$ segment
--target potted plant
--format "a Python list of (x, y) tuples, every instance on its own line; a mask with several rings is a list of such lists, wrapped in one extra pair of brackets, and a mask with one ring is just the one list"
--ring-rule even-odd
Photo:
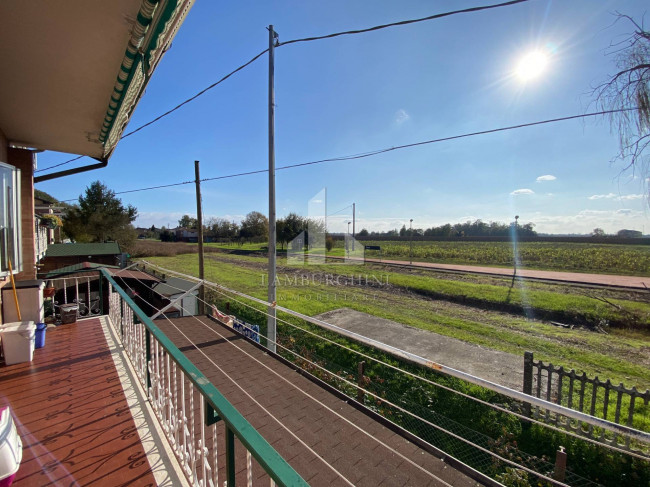
[(53, 214), (44, 214), (40, 216), (40, 225), (50, 229), (55, 229), (62, 226), (62, 222), (60, 218)]

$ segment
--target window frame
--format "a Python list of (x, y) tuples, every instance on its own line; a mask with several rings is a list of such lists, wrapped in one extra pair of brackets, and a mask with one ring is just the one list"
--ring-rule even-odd
[(22, 240), (21, 189), (21, 170), (0, 160), (0, 277), (9, 276), (7, 257), (11, 259), (13, 274), (17, 274), (23, 270)]

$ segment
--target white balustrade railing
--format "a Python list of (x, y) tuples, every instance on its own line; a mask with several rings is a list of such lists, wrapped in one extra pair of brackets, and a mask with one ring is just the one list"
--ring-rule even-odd
[[(102, 274), (108, 281), (108, 314), (112, 325), (121, 339), (124, 349), (136, 372), (138, 379), (145, 390), (152, 409), (186, 477), (191, 485), (198, 487), (219, 487), (219, 462), (223, 463), (220, 468), (225, 475), (225, 486), (235, 486), (235, 462), (245, 462), (246, 484), (251, 487), (255, 469), (263, 469), (268, 475), (270, 485), (308, 485), (250, 425), (202, 374), (132, 301), (107, 273)], [(239, 438), (241, 446), (246, 447), (246, 457), (235, 457), (235, 437)], [(224, 437), (225, 451), (222, 455), (216, 447), (220, 437)], [(257, 460), (254, 467), (253, 458)]]

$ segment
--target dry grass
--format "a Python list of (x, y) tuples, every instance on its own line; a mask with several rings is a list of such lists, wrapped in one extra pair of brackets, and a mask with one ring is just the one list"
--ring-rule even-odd
[(133, 246), (131, 253), (132, 258), (155, 257), (169, 257), (183, 254), (198, 253), (198, 246), (195, 244), (180, 242), (162, 242), (155, 240), (137, 240)]

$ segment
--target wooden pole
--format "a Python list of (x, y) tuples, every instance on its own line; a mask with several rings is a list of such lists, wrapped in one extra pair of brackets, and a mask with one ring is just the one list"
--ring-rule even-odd
[[(199, 261), (199, 278), (204, 281), (204, 260), (203, 237), (202, 211), (201, 194), (200, 183), (199, 162), (197, 159), (195, 162), (195, 180), (196, 188), (197, 210), (198, 247)], [(198, 315), (205, 315), (205, 288), (203, 284), (200, 285), (199, 290)]]
[(14, 300), (17, 313), (18, 321), (22, 321), (22, 319), (17, 294), (13, 272), (11, 261), (11, 257), (10, 259), (9, 257), (8, 262), (10, 279), (12, 287)]

